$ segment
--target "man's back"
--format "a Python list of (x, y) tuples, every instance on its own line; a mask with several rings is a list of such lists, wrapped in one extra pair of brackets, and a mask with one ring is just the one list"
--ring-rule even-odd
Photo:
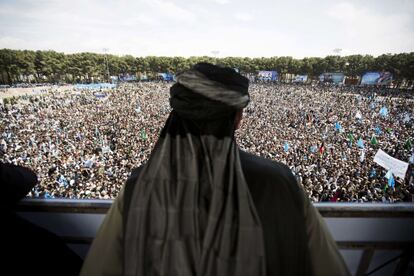
[[(267, 275), (301, 275), (300, 270), (309, 266), (314, 275), (349, 275), (348, 270), (323, 220), (317, 211), (306, 197), (296, 182), (288, 167), (279, 163), (264, 159), (241, 151), (240, 156), (244, 175), (263, 227), (267, 264)], [(131, 191), (135, 185), (142, 168), (142, 167), (133, 170), (125, 186), (109, 211), (91, 247), (83, 267), (81, 275), (121, 275), (123, 270), (123, 240), (124, 236), (125, 218), (128, 211)], [(303, 254), (301, 264), (297, 263), (298, 254)], [(291, 239), (297, 236), (297, 240)]]
[[(267, 275), (304, 275), (304, 271), (314, 271), (314, 275), (327, 275), (331, 266), (336, 275), (346, 275), (347, 269), (340, 255), (337, 250), (336, 245), (320, 216), (309, 201), (288, 167), (282, 163), (269, 160), (240, 150), (240, 159), (244, 175), (263, 228), (266, 253)], [(142, 167), (138, 167), (133, 170), (130, 177), (127, 181), (123, 197), (123, 225), (125, 226), (132, 190), (137, 183)], [(338, 266), (343, 269), (338, 271)]]

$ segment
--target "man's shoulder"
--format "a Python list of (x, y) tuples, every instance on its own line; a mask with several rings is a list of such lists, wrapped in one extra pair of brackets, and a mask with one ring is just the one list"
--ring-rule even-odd
[(263, 179), (273, 180), (278, 179), (288, 181), (296, 181), (291, 171), (288, 166), (280, 162), (275, 161), (258, 156), (252, 154), (244, 151), (240, 150), (240, 158), (243, 170), (246, 176), (247, 175), (251, 174), (259, 176)]
[(130, 186), (131, 184), (135, 183), (138, 178), (141, 171), (143, 167), (144, 166), (140, 166), (138, 167), (137, 167), (132, 170), (130, 175), (127, 180), (126, 184)]

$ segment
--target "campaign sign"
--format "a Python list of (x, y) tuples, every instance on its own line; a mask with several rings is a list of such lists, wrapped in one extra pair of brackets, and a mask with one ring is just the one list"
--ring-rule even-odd
[(74, 87), (76, 89), (87, 89), (92, 90), (107, 89), (111, 89), (116, 87), (116, 84), (106, 83), (92, 83), (90, 84), (75, 84)]
[(295, 83), (305, 83), (307, 81), (308, 77), (308, 75), (297, 75), (293, 81)]
[(392, 74), (389, 72), (366, 72), (362, 77), (361, 81), (361, 85), (386, 85), (390, 84), (393, 78)]
[(278, 75), (277, 71), (259, 71), (258, 74), (257, 78), (262, 81), (277, 81), (278, 79)]
[(319, 76), (319, 80), (322, 82), (324, 82), (336, 84), (342, 84), (344, 81), (345, 77), (344, 73), (324, 73)]
[(374, 158), (374, 162), (386, 169), (389, 170), (397, 177), (404, 179), (409, 164), (407, 163), (392, 157), (380, 149), (379, 149), (375, 155)]
[(173, 74), (166, 72), (168, 73), (159, 73), (158, 76), (161, 77), (162, 80), (165, 81), (174, 81), (175, 77)]
[(121, 81), (129, 82), (127, 81), (135, 81), (137, 80), (136, 76), (127, 74), (128, 75), (120, 75), (119, 78)]

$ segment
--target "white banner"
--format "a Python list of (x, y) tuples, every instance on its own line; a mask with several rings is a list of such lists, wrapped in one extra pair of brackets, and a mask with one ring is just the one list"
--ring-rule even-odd
[(393, 174), (397, 177), (404, 179), (405, 177), (406, 172), (408, 168), (408, 163), (402, 161), (392, 157), (380, 149), (379, 149), (374, 158), (374, 162), (375, 162), (379, 165), (388, 170), (391, 170)]

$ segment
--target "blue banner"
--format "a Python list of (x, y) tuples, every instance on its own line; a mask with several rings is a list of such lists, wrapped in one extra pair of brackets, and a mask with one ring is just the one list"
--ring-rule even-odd
[(126, 75), (120, 75), (119, 78), (120, 81), (136, 81), (137, 79), (137, 77), (133, 75), (128, 75), (128, 74)]
[(386, 85), (390, 84), (393, 78), (392, 74), (389, 72), (366, 72), (362, 77), (361, 81), (361, 85)]
[(303, 83), (307, 82), (308, 76), (309, 75), (297, 75), (293, 81), (295, 83)]
[(102, 89), (115, 88), (116, 86), (116, 84), (106, 83), (92, 83), (90, 84), (76, 84), (74, 85), (75, 89), (84, 89), (97, 90)]
[(169, 73), (160, 73), (157, 75), (161, 77), (163, 81), (174, 81), (175, 77), (173, 74)]
[(262, 81), (277, 81), (278, 79), (278, 75), (277, 71), (259, 71), (258, 74), (257, 78)]

